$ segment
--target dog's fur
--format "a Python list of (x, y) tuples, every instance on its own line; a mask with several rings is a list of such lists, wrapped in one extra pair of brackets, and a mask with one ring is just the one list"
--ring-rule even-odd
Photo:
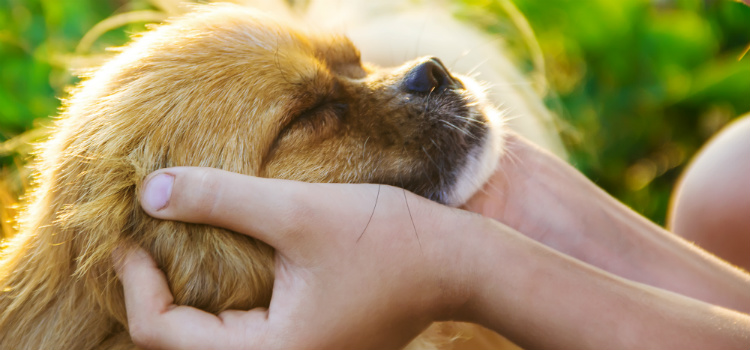
[(157, 169), (172, 166), (209, 166), (245, 174), (317, 182), (366, 182), (396, 185), (445, 204), (458, 205), (468, 198), (493, 170), (502, 148), (501, 115), (486, 102), (480, 87), (471, 78), (459, 78), (465, 87), (421, 94), (404, 90), (404, 81), (420, 59), (393, 69), (383, 69), (361, 63), (359, 52), (346, 37), (304, 31), (249, 9), (226, 5), (210, 5), (157, 28), (140, 37), (78, 86), (53, 128), (52, 137), (43, 144), (37, 161), (35, 186), (20, 219), (19, 233), (4, 247), (0, 264), (0, 349), (131, 349), (121, 287), (113, 272), (110, 254), (117, 245), (135, 244), (149, 250), (167, 276), (176, 303), (194, 306), (214, 313), (229, 309), (246, 309), (267, 305), (271, 295), (273, 250), (262, 242), (209, 226), (155, 220), (141, 211), (136, 196), (146, 174)]

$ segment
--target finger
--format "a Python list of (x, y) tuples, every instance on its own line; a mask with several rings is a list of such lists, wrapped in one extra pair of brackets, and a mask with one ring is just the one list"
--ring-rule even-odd
[(283, 180), (252, 177), (211, 168), (179, 167), (160, 170), (148, 176), (140, 194), (141, 205), (148, 214), (157, 218), (212, 225), (226, 228), (241, 233), (250, 235), (277, 247), (286, 232), (297, 230), (299, 226), (295, 224), (303, 211), (314, 206), (311, 199), (318, 197), (315, 193), (315, 185)]
[(128, 311), (129, 316), (141, 318), (141, 312), (160, 314), (166, 312), (173, 304), (173, 298), (165, 277), (148, 253), (139, 248), (124, 248), (120, 247), (113, 252), (113, 260), (117, 275), (123, 285), (127, 305), (134, 307), (133, 312)]
[(132, 339), (137, 346), (147, 349), (181, 350), (246, 348), (261, 337), (254, 337), (253, 329), (263, 329), (264, 311), (243, 312), (235, 311), (226, 313), (231, 316), (224, 319), (191, 307), (175, 305), (165, 277), (148, 254), (143, 250), (136, 248), (126, 252), (119, 249), (112, 254), (117, 274), (123, 285), (130, 333)]

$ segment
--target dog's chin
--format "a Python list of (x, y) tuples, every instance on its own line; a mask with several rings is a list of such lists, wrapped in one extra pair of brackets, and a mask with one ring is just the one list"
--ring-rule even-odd
[(488, 129), (485, 137), (481, 144), (468, 153), (464, 164), (452, 186), (445, 193), (444, 204), (455, 207), (462, 205), (482, 187), (496, 170), (500, 159), (504, 152), (505, 135), (502, 112), (488, 103), (482, 87), (473, 79), (466, 77), (460, 77), (461, 81), (477, 100), (477, 113), (482, 114)]

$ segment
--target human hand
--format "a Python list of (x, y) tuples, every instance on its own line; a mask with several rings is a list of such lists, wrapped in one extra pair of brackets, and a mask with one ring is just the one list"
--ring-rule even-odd
[(590, 233), (600, 234), (589, 222), (582, 222), (593, 217), (592, 213), (585, 213), (585, 209), (599, 206), (605, 203), (619, 208), (619, 204), (574, 168), (560, 159), (517, 135), (511, 133), (506, 137), (505, 152), (501, 158), (496, 171), (478, 192), (465, 203), (462, 208), (499, 221), (556, 250), (583, 260), (592, 252), (583, 244), (595, 238)]
[(306, 184), (290, 181), (254, 178), (212, 169), (196, 168), (172, 168), (156, 172), (147, 180), (141, 199), (143, 208), (153, 217), (219, 226), (263, 240), (277, 249), (273, 296), (268, 310), (226, 311), (217, 316), (189, 307), (175, 305), (163, 274), (146, 252), (137, 249), (115, 255), (116, 269), (124, 287), (131, 336), (138, 346), (150, 349), (270, 349), (339, 348), (374, 349), (401, 348), (435, 320), (447, 318), (467, 296), (460, 272), (461, 248), (456, 231), (464, 231), (481, 218), (466, 212), (442, 206), (397, 188), (377, 185)]
[(750, 281), (748, 275), (658, 226), (616, 200), (572, 167), (551, 154), (514, 135), (509, 135), (506, 145), (507, 152), (501, 159), (497, 170), (481, 190), (462, 207), (499, 221), (543, 244), (565, 254), (622, 277), (744, 312), (750, 311), (750, 296), (747, 292)]

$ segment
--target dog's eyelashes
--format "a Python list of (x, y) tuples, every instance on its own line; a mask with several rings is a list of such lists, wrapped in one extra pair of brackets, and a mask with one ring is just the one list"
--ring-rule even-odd
[(298, 114), (287, 123), (278, 135), (277, 142), (295, 130), (299, 129), (303, 129), (309, 132), (322, 131), (331, 127), (336, 126), (342, 122), (349, 110), (349, 105), (342, 102), (335, 102), (327, 100), (323, 100)]
[(290, 123), (290, 125), (307, 121), (323, 111), (328, 105), (324, 102), (318, 102), (318, 103), (298, 114)]
[(325, 119), (332, 116), (340, 120), (342, 119), (348, 110), (348, 104), (339, 102), (332, 102), (327, 100), (318, 103), (301, 113), (291, 121), (290, 125), (300, 123), (313, 123), (318, 119)]

